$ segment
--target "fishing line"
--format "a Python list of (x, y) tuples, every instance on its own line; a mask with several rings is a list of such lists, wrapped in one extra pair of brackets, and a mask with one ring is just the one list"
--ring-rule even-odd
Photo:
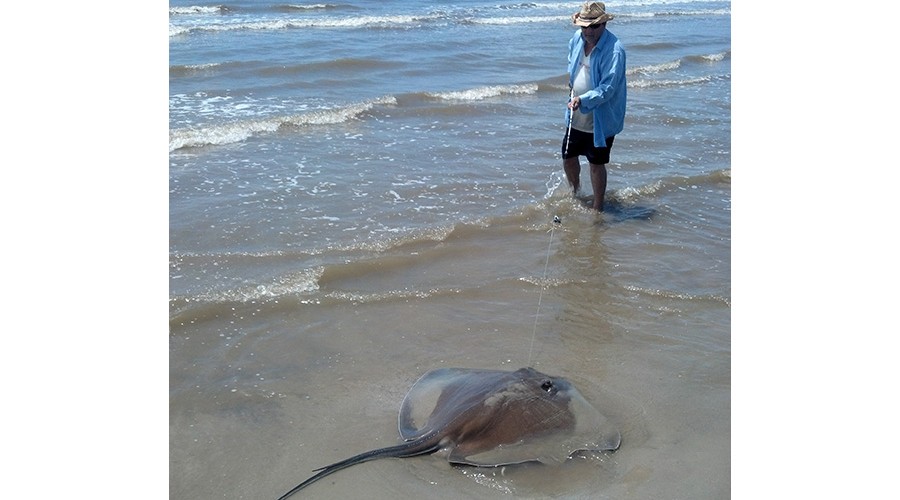
[[(543, 290), (544, 292), (546, 278), (553, 238), (553, 233), (556, 224), (561, 224), (560, 216), (554, 216), (553, 223), (549, 231), (550, 235), (547, 253), (543, 275), (541, 281), (539, 296), (535, 318), (532, 337), (530, 345), (527, 365), (530, 366), (533, 354), (533, 349), (536, 336), (537, 326), (542, 302)], [(565, 159), (570, 141), (570, 137), (574, 110), (569, 109), (568, 118), (567, 130), (565, 138), (565, 144), (563, 152), (563, 161)], [(569, 103), (574, 97), (574, 88), (570, 83), (570, 94)]]
[(530, 366), (532, 358), (537, 326), (542, 300), (543, 291), (545, 287), (545, 283), (551, 250), (552, 247), (553, 233), (556, 224), (560, 224), (561, 220), (558, 216), (554, 216), (553, 225), (549, 231), (550, 233), (550, 237), (543, 275), (541, 282), (541, 286), (535, 319), (527, 366)]

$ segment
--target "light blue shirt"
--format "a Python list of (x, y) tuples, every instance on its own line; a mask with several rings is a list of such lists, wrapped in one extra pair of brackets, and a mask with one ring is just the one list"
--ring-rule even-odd
[[(599, 147), (606, 147), (605, 139), (616, 135), (623, 130), (627, 96), (626, 77), (625, 78), (626, 56), (624, 48), (610, 31), (606, 30), (600, 38), (592, 53), (590, 73), (594, 88), (580, 95), (579, 111), (583, 113), (593, 112), (594, 146)], [(584, 49), (584, 41), (579, 28), (569, 42), (568, 64), (569, 82), (571, 86), (578, 69), (578, 64)], [(569, 119), (569, 110), (566, 109), (566, 123)]]

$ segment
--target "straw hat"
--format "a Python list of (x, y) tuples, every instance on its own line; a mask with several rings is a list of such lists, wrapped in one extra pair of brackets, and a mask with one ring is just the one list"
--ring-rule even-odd
[(613, 15), (606, 13), (605, 8), (605, 4), (602, 2), (587, 2), (582, 5), (581, 10), (573, 15), (573, 22), (575, 25), (585, 27), (603, 23), (613, 19)]

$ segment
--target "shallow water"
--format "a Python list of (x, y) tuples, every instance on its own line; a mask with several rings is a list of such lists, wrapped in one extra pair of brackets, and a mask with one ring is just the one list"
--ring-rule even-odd
[[(317, 468), (368, 449), (397, 443), (396, 415), (406, 390), (423, 372), (446, 366), (512, 370), (526, 365), (570, 379), (590, 401), (621, 426), (624, 443), (618, 452), (576, 459), (560, 467), (452, 468), (440, 457), (374, 461), (339, 472), (304, 491), (310, 497), (391, 498), (400, 495), (444, 498), (541, 497), (568, 498), (725, 498), (730, 492), (730, 318), (731, 307), (730, 4), (721, 2), (608, 2), (608, 10), (623, 14), (608, 25), (628, 50), (629, 105), (625, 131), (617, 138), (609, 168), (608, 209), (601, 215), (584, 208), (592, 193), (567, 194), (559, 157), (565, 98), (565, 45), (573, 30), (567, 19), (578, 3), (501, 4), (477, 1), (433, 4), (356, 2), (315, 8), (248, 2), (207, 9), (195, 3), (170, 3), (170, 497), (175, 498), (277, 498)], [(426, 37), (436, 50), (421, 48)]]

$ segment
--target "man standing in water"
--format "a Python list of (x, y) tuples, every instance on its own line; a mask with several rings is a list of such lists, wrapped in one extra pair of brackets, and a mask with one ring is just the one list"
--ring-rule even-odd
[(573, 15), (573, 23), (581, 29), (574, 34), (569, 43), (568, 63), (569, 83), (573, 96), (568, 104), (567, 121), (570, 125), (567, 129), (562, 146), (564, 170), (576, 196), (580, 186), (580, 169), (579, 156), (586, 156), (590, 166), (591, 181), (594, 193), (593, 208), (602, 212), (607, 181), (607, 165), (615, 136), (623, 130), (627, 95), (625, 74), (626, 54), (617, 37), (605, 29), (607, 22), (615, 17), (607, 13), (603, 2), (590, 2), (583, 5), (581, 10)]

